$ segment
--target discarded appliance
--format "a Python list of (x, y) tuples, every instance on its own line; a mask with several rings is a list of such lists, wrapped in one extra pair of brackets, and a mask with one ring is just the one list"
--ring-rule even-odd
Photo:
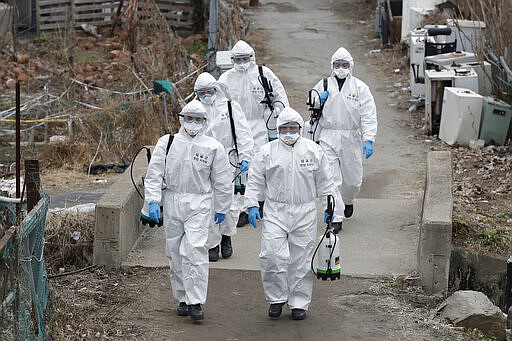
[(474, 140), (478, 138), (482, 109), (483, 97), (473, 91), (463, 88), (445, 87), (444, 90), (441, 119), (440, 120), (439, 138), (450, 145), (456, 144), (463, 145), (469, 145), (470, 140)]
[(474, 52), (476, 47), (483, 46), (481, 36), (482, 30), (486, 28), (486, 24), (481, 21), (476, 21), (457, 19), (447, 19), (447, 24), (452, 30), (451, 39), (457, 39), (457, 51), (463, 51)]
[(503, 101), (487, 96), (483, 98), (482, 116), (479, 134), (479, 138), (485, 140), (486, 145), (492, 144), (499, 145), (504, 145), (507, 138), (507, 132), (511, 129), (512, 119), (512, 106)]
[(425, 59), (425, 68), (428, 69), (435, 69), (433, 68), (441, 69), (454, 63), (459, 63), (476, 62), (478, 61), (477, 57), (474, 53), (470, 52), (462, 51), (454, 51), (456, 52), (451, 52), (434, 55), (426, 56)]
[(443, 70), (439, 71), (435, 70), (425, 70), (425, 110), (426, 132), (433, 135), (438, 134), (442, 110), (444, 90), (445, 87), (452, 87), (465, 88), (478, 93), (478, 76), (474, 70), (470, 69), (452, 69), (450, 70)]

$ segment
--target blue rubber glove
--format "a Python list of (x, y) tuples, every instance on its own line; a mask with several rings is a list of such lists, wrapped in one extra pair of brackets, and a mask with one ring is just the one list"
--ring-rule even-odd
[(214, 220), (215, 224), (219, 224), (223, 222), (226, 216), (227, 215), (222, 213), (216, 212), (215, 212), (214, 216)]
[(240, 167), (240, 171), (244, 173), (248, 171), (249, 169), (249, 163), (247, 161), (243, 160), (244, 161), (241, 161)]
[[(324, 211), (324, 221), (326, 224), (329, 216), (329, 215), (327, 211)], [(330, 221), (331, 219), (331, 223), (333, 221), (334, 217), (334, 215), (332, 215)]]
[(160, 207), (158, 203), (159, 202), (151, 202), (149, 205), (149, 216), (151, 220), (157, 223), (158, 223), (161, 217)]
[(322, 91), (320, 94), (320, 103), (323, 104), (324, 104), (327, 99), (329, 95), (329, 92), (327, 91)]
[(365, 140), (367, 141), (364, 141), (363, 152), (365, 155), (366, 159), (367, 159), (372, 156), (373, 152), (373, 142), (369, 140)]
[(248, 218), (249, 222), (253, 225), (254, 228), (257, 228), (257, 225), (256, 220), (261, 220), (261, 217), (259, 211), (259, 207), (255, 206), (251, 206), (253, 207), (249, 207), (248, 212)]

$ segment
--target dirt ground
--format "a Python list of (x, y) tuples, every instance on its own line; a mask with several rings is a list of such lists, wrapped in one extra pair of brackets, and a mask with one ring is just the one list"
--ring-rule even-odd
[(226, 340), (298, 339), (303, 340), (323, 339), (336, 340), (482, 340), (477, 330), (469, 332), (440, 323), (434, 311), (441, 298), (424, 296), (415, 286), (409, 286), (413, 281), (406, 278), (386, 279), (369, 279), (342, 277), (341, 281), (316, 281), (313, 300), (307, 319), (299, 322), (291, 320), (288, 309), (283, 309), (283, 316), (278, 320), (270, 320), (267, 316), (267, 306), (264, 300), (259, 273), (254, 271), (210, 270), (209, 298), (205, 307), (205, 321), (196, 324), (188, 318), (177, 316), (171, 295), (167, 269), (128, 268), (117, 271), (107, 271), (100, 269), (51, 279), (53, 302), (59, 302), (50, 306), (53, 318), (50, 322), (53, 340), (88, 340), (93, 339), (126, 340), (197, 340), (201, 339)]
[[(282, 335), (277, 321), (268, 321), (258, 274), (249, 272), (233, 274), (226, 270), (211, 270), (211, 291), (224, 292), (225, 296), (209, 297), (210, 306), (238, 307), (226, 312), (227, 320), (222, 320), (205, 305), (207, 319), (199, 327), (188, 321), (184, 323), (174, 315), (167, 269), (128, 268), (115, 271), (99, 268), (70, 275), (50, 278), (52, 288), (48, 327), (53, 340), (82, 340), (99, 339), (122, 340), (192, 340), (213, 335), (225, 335), (225, 340), (257, 340), (259, 333), (289, 338), (306, 339), (317, 338), (324, 331), (334, 330), (337, 335), (323, 334), (326, 339), (340, 339), (355, 326), (366, 329), (369, 340), (479, 340), (482, 335), (447, 326), (438, 321), (434, 309), (440, 298), (423, 296), (413, 279), (366, 279), (343, 277), (336, 291), (328, 283), (317, 282), (315, 304), (311, 309), (311, 316), (302, 325), (296, 324), (296, 335)], [(472, 150), (466, 147), (449, 147), (434, 137), (423, 134), (423, 110), (411, 110), (411, 123), (417, 130), (416, 138), (430, 145), (432, 150), (452, 150), (454, 177), (454, 244), (480, 252), (509, 256), (512, 251), (512, 156), (511, 147), (486, 147), (480, 150)], [(110, 184), (119, 174), (111, 172), (88, 177), (80, 165), (53, 168), (47, 164), (41, 174), (44, 191), (51, 194), (72, 190), (95, 190), (106, 186), (99, 179), (105, 179)], [(396, 97), (397, 110), (407, 110), (413, 106), (405, 92), (400, 89), (408, 84), (407, 60), (403, 47), (396, 46), (360, 61), (381, 64), (380, 70), (402, 84), (390, 96)], [(45, 77), (55, 77), (63, 68), (62, 64), (52, 65), (50, 61), (59, 59), (40, 56), (20, 71)], [(89, 44), (90, 39), (82, 32), (77, 39), (77, 45), (92, 55), (95, 48), (103, 49), (96, 54), (113, 60), (127, 58), (121, 53), (105, 57), (104, 46), (118, 47), (116, 42), (107, 41), (99, 45)], [(378, 41), (368, 38), (372, 36), (371, 6), (367, 6), (365, 23), (358, 23), (369, 50), (380, 48)], [(7, 166), (13, 162), (14, 147), (4, 142), (0, 146), (0, 160), (2, 173), (12, 178)], [(100, 85), (111, 86), (132, 72), (114, 65), (115, 73), (94, 80)], [(80, 69), (83, 81), (93, 75), (100, 61), (89, 61)], [(0, 111), (13, 105), (13, 92), (2, 87), (3, 94), (0, 100)], [(19, 63), (4, 58), (0, 63), (6, 75), (15, 76), (14, 67), (20, 67)], [(22, 47), (33, 58), (45, 42), (36, 42)], [(168, 328), (164, 330), (154, 330), (149, 316), (166, 321)], [(246, 320), (239, 317), (250, 315), (254, 323), (235, 330), (229, 327)], [(23, 158), (38, 157), (40, 148), (23, 148)], [(336, 311), (336, 319), (324, 316), (322, 305), (328, 305)], [(240, 296), (250, 304), (239, 307)], [(167, 295), (169, 299), (163, 302), (156, 299)], [(57, 273), (54, 268), (48, 272), (53, 276)], [(288, 318), (283, 323), (296, 323)], [(224, 287), (215, 287), (216, 283), (223, 283)], [(151, 290), (155, 295), (143, 295)], [(354, 17), (354, 21), (360, 21), (361, 17)], [(330, 295), (323, 295), (323, 288)], [(259, 292), (260, 296), (249, 294)]]

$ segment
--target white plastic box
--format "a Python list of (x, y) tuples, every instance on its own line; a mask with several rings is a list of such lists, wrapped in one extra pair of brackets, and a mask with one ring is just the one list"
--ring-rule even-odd
[(469, 145), (470, 141), (478, 139), (482, 110), (483, 98), (484, 97), (468, 89), (452, 87), (445, 87), (444, 92), (441, 119), (440, 123), (439, 138), (450, 145), (456, 144), (463, 145)]
[(217, 51), (216, 54), (216, 65), (220, 70), (221, 73), (232, 68), (233, 64), (231, 60), (231, 51), (229, 50), (227, 51)]

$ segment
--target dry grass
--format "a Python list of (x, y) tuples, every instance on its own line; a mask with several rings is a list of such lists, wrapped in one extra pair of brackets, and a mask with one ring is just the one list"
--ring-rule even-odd
[(67, 272), (83, 268), (88, 265), (92, 264), (93, 245), (94, 235), (94, 224), (95, 220), (94, 211), (90, 213), (80, 213), (69, 211), (57, 211), (48, 213), (46, 221), (45, 246), (45, 258), (49, 275), (57, 274), (60, 269)]

